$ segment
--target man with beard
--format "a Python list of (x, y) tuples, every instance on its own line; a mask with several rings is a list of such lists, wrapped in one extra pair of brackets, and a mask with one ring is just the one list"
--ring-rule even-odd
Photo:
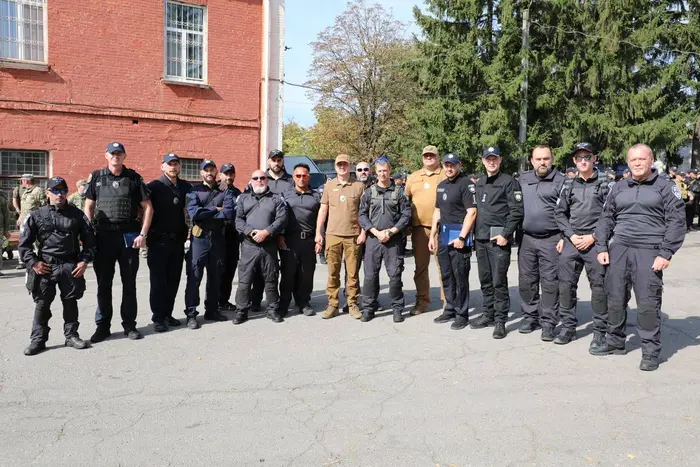
[(613, 185), (606, 201), (603, 215), (597, 225), (595, 233), (598, 261), (607, 267), (606, 276), (606, 290), (608, 294), (608, 331), (605, 344), (590, 353), (597, 355), (625, 354), (627, 289), (633, 287), (638, 306), (637, 315), (637, 331), (641, 340), (642, 358), (639, 369), (645, 371), (655, 371), (658, 367), (661, 348), (661, 309), (663, 285), (663, 271), (669, 267), (672, 257), (682, 246), (685, 234), (684, 206), (679, 188), (673, 182), (661, 179), (653, 168), (654, 156), (650, 146), (637, 144), (630, 148), (627, 154), (627, 162), (631, 171), (631, 179)]
[[(424, 148), (422, 152), (423, 168), (411, 174), (407, 179), (405, 192), (411, 203), (412, 209), (411, 233), (415, 264), (414, 281), (416, 288), (416, 303), (410, 312), (411, 315), (418, 315), (427, 311), (431, 301), (430, 294), (429, 264), (432, 257), (438, 258), (428, 250), (428, 246), (433, 214), (435, 207), (437, 185), (446, 178), (445, 172), (441, 166), (437, 147), (430, 145)], [(444, 302), (444, 292), (441, 284), (440, 290), (442, 299)]]
[(519, 183), (510, 176), (500, 172), (502, 159), (499, 148), (491, 146), (483, 151), (482, 162), (487, 173), (475, 184), (478, 213), (474, 235), (479, 277), (483, 300), (483, 314), (471, 323), (472, 330), (494, 325), (493, 338), (500, 339), (507, 337), (505, 326), (510, 308), (510, 303), (507, 274), (510, 265), (513, 234), (521, 223), (523, 216), (522, 192)]
[(170, 327), (180, 326), (181, 322), (172, 315), (181, 277), (185, 253), (184, 246), (187, 236), (187, 225), (185, 219), (185, 207), (187, 194), (192, 190), (191, 184), (179, 178), (181, 167), (180, 158), (171, 152), (163, 157), (161, 166), (162, 176), (147, 185), (149, 190), (154, 213), (147, 243), (149, 251), (147, 258), (150, 275), (150, 293), (149, 298), (155, 332), (165, 332)]
[(438, 184), (435, 210), (433, 216), (430, 237), (428, 246), (430, 251), (438, 251), (438, 258), (445, 296), (445, 306), (442, 314), (434, 319), (434, 323), (445, 323), (454, 319), (450, 329), (460, 330), (468, 326), (469, 294), (469, 276), (471, 251), (472, 247), (467, 241), (477, 215), (475, 188), (469, 179), (461, 174), (461, 162), (457, 154), (446, 154), (443, 159), (443, 167), (447, 178)]
[(204, 160), (200, 167), (201, 183), (193, 186), (192, 190), (187, 196), (186, 210), (192, 220), (191, 239), (189, 254), (187, 284), (185, 294), (187, 325), (189, 329), (198, 329), (200, 326), (196, 319), (200, 296), (199, 288), (206, 268), (207, 276), (204, 319), (211, 321), (227, 321), (225, 317), (218, 311), (220, 289), (221, 269), (223, 265), (225, 248), (224, 222), (233, 218), (235, 203), (232, 190), (219, 190), (216, 164), (210, 160)]
[[(88, 264), (94, 257), (95, 238), (92, 226), (83, 212), (66, 201), (68, 190), (65, 180), (60, 177), (53, 177), (48, 181), (46, 193), (51, 205), (42, 207), (28, 214), (19, 243), (19, 253), (28, 270), (27, 286), (35, 303), (35, 311), (30, 344), (23, 353), (28, 356), (35, 355), (45, 350), (50, 330), (48, 323), (51, 316), (50, 307), (56, 295), (56, 287), (58, 286), (63, 307), (65, 345), (78, 349), (85, 349), (89, 345), (78, 336), (78, 308), (77, 301), (82, 297), (86, 287), (84, 273)], [(34, 242), (39, 243), (38, 254), (34, 252)]]
[(312, 316), (316, 313), (310, 305), (311, 295), (316, 264), (316, 250), (320, 251), (320, 247), (316, 246), (314, 239), (321, 196), (318, 192), (309, 188), (310, 174), (310, 168), (305, 164), (297, 164), (294, 168), (294, 174), (295, 188), (283, 192), (282, 196), (287, 207), (288, 222), (284, 235), (285, 249), (280, 250), (281, 262), (280, 298), (280, 307), (279, 312), (282, 317), (286, 316), (293, 295), (295, 303), (300, 312), (307, 316)]
[[(235, 226), (235, 214), (233, 219), (224, 221), (225, 253), (224, 264), (221, 279), (221, 287), (219, 301), (219, 311), (224, 312), (235, 311), (237, 307), (229, 301), (232, 293), (232, 284), (238, 264), (240, 252), (240, 245), (239, 236)], [(234, 185), (236, 175), (235, 166), (231, 163), (226, 163), (221, 166), (219, 189), (221, 191), (230, 190), (235, 200), (241, 195), (241, 191)]]
[(278, 236), (282, 234), (287, 225), (288, 213), (282, 197), (272, 192), (268, 185), (268, 178), (264, 172), (257, 170), (252, 175), (250, 183), (251, 191), (241, 195), (236, 204), (236, 229), (243, 237), (239, 266), (239, 282), (236, 297), (237, 311), (232, 323), (236, 325), (247, 322), (251, 288), (256, 276), (263, 280), (267, 301), (267, 317), (277, 323), (285, 321), (279, 311), (280, 299), (278, 289), (279, 270), (278, 259)]
[(575, 146), (573, 160), (578, 170), (578, 175), (574, 180), (565, 180), (555, 211), (558, 225), (564, 236), (564, 244), (559, 259), (559, 267), (558, 271), (560, 304), (559, 315), (562, 325), (559, 333), (554, 340), (554, 344), (567, 344), (575, 339), (577, 323), (576, 313), (578, 280), (584, 267), (585, 267), (591, 290), (591, 306), (593, 313), (593, 325), (594, 335), (589, 349), (599, 349), (604, 343), (607, 330), (607, 300), (604, 284), (605, 268), (597, 260), (597, 252), (593, 247), (595, 243), (594, 233), (596, 225), (602, 214), (605, 201), (612, 183), (595, 169), (597, 158), (590, 143), (582, 142)]
[[(523, 317), (518, 332), (526, 334), (532, 332), (541, 326), (542, 330), (541, 340), (546, 341), (554, 340), (554, 330), (558, 322), (557, 314), (559, 298), (558, 271), (558, 253), (563, 246), (560, 230), (556, 222), (555, 209), (565, 177), (552, 168), (553, 159), (550, 147), (539, 145), (532, 150), (531, 162), (533, 170), (522, 173), (519, 179), (523, 194), (524, 214), (522, 239), (518, 253), (519, 283), (521, 306)], [(543, 291), (540, 299), (540, 284)]]
[(67, 200), (68, 203), (77, 207), (78, 209), (83, 210), (85, 203), (85, 194), (87, 190), (88, 186), (87, 180), (81, 179), (76, 184), (77, 192), (69, 196)]
[(374, 181), (371, 172), (370, 166), (368, 162), (364, 161), (361, 161), (356, 164), (355, 173), (356, 179), (364, 184), (366, 188), (370, 186)]

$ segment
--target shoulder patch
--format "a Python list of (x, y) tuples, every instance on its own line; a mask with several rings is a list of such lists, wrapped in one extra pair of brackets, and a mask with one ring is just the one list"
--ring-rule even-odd
[(515, 200), (519, 202), (522, 201), (522, 192), (520, 191), (514, 191), (514, 196)]
[(475, 193), (476, 189), (475, 191), (475, 186), (472, 184), (471, 183), (468, 187), (470, 192), (473, 193)]
[(679, 200), (683, 199), (682, 198), (682, 196), (680, 190), (677, 185), (677, 184), (674, 183), (672, 187), (672, 191), (675, 197)]

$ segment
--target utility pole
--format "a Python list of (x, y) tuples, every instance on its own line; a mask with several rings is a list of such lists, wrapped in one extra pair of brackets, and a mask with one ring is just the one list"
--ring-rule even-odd
[(521, 62), (524, 78), (521, 87), (521, 107), (519, 133), (519, 140), (522, 152), (519, 167), (520, 172), (526, 171), (528, 166), (528, 156), (525, 150), (525, 143), (527, 139), (527, 122), (528, 100), (528, 85), (529, 63), (529, 28), (530, 24), (529, 13), (529, 6), (522, 11), (522, 45), (521, 49), (522, 57)]

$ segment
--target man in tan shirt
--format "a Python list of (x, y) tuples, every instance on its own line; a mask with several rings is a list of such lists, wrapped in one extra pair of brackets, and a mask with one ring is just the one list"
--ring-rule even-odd
[(358, 306), (360, 246), (365, 242), (366, 233), (360, 228), (358, 219), (360, 198), (365, 188), (364, 183), (350, 180), (349, 157), (343, 153), (335, 159), (337, 178), (328, 181), (324, 188), (317, 222), (316, 239), (317, 251), (323, 244), (323, 229), (326, 225), (325, 253), (328, 267), (328, 279), (326, 292), (329, 302), (327, 309), (321, 314), (322, 318), (329, 319), (339, 314), (339, 304), (340, 270), (344, 258), (347, 277), (346, 281), (347, 299), (350, 315), (356, 319), (361, 318), (362, 314)]
[[(440, 164), (438, 149), (434, 146), (427, 146), (422, 150), (423, 168), (411, 174), (406, 181), (405, 193), (411, 202), (412, 210), (412, 246), (414, 253), (415, 265), (414, 279), (416, 287), (416, 304), (411, 311), (411, 315), (417, 315), (427, 311), (430, 299), (429, 265), (431, 254), (428, 248), (428, 244), (433, 214), (435, 207), (437, 191), (437, 185), (446, 178), (444, 171)], [(441, 286), (441, 297), (444, 302), (444, 294)]]

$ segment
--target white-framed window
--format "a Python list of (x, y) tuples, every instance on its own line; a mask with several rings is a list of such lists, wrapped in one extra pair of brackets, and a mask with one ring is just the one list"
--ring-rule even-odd
[(164, 66), (165, 78), (167, 80), (197, 83), (206, 83), (207, 75), (207, 7), (165, 0), (165, 62)]
[(46, 63), (47, 53), (47, 0), (0, 0), (0, 59), (5, 59), (41, 63)]
[[(33, 175), (35, 183), (42, 187), (46, 186), (49, 173), (49, 153), (45, 151), (4, 149), (0, 149), (0, 190), (4, 191), (11, 207), (12, 193), (15, 187), (20, 186), (20, 176), (27, 173)], [(16, 231), (16, 226), (11, 222), (11, 231)]]
[(194, 183), (201, 181), (200, 170), (200, 166), (204, 159), (192, 158), (180, 158), (181, 167), (180, 178), (189, 182)]

